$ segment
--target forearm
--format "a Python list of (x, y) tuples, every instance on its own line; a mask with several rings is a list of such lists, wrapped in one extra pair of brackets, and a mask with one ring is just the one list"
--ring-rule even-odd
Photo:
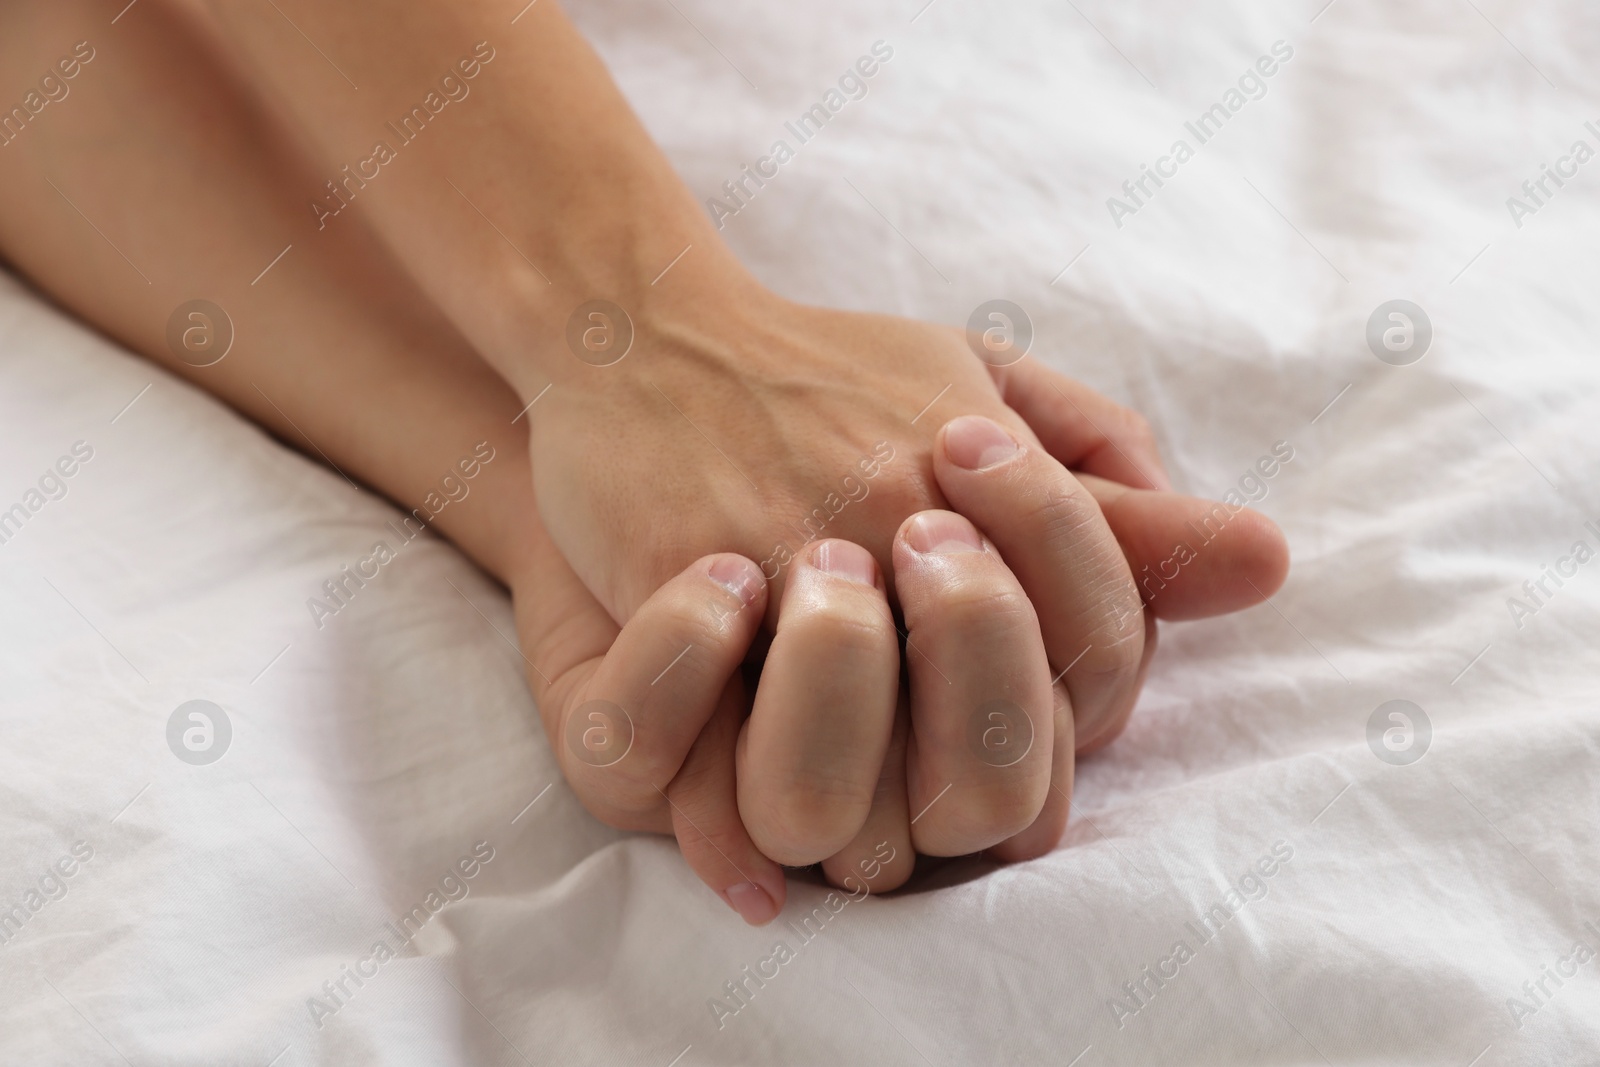
[[(658, 301), (682, 302), (695, 288), (728, 296), (752, 285), (617, 90), (601, 62), (552, 0), (540, 1), (517, 17), (502, 3), (387, 0), (359, 5), (321, 5), (284, 0), (276, 6), (206, 0), (221, 35), (243, 57), (261, 85), (292, 112), (326, 167), (326, 184), (305, 189), (305, 212), (319, 219), (320, 235), (350, 222), (349, 214), (366, 213), (426, 292), (525, 399), (584, 371), (563, 342), (567, 320), (577, 306), (594, 299), (612, 300), (638, 319), (649, 319)], [(650, 284), (686, 249), (668, 284)]]
[[(306, 171), (285, 148), (281, 132), (248, 107), (227, 75), (206, 63), (207, 53), (158, 7), (123, 20), (115, 48), (103, 47), (70, 83), (71, 95), (4, 148), (0, 163), (0, 251), (41, 289), (107, 334), (228, 402), (307, 452), (387, 495), (508, 581), (533, 511), (531, 477), (516, 397), (396, 268), (361, 225), (314, 235), (296, 201)], [(8, 69), (29, 69), (100, 33), (103, 23), (88, 5), (64, 4), (11, 27), (0, 43)], [(201, 296), (227, 318), (191, 322), (180, 313)], [(196, 348), (172, 341), (173, 319), (195, 330)]]

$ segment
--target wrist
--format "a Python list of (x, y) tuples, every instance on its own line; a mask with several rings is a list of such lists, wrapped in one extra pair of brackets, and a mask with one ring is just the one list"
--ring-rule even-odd
[(600, 227), (571, 227), (553, 244), (548, 267), (512, 266), (492, 304), (500, 308), (499, 350), (489, 357), (527, 405), (549, 387), (598, 388), (610, 380), (598, 374), (627, 361), (630, 368), (650, 354), (652, 340), (690, 328), (702, 333), (717, 317), (777, 300), (739, 263), (691, 201), (688, 210), (664, 221), (666, 213), (641, 208), (622, 217), (614, 209)]

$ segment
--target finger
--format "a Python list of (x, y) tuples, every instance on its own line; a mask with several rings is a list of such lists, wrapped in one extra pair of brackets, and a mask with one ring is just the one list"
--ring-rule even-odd
[(678, 774), (662, 793), (671, 808), (673, 829), (685, 859), (704, 882), (750, 925), (764, 925), (778, 915), (786, 899), (786, 881), (783, 869), (759, 851), (741, 822), (736, 801), (735, 748), (748, 703), (743, 680), (736, 672), (719, 697), (715, 711), (693, 743)]
[[(522, 537), (509, 539), (514, 551), (510, 569), (517, 578), (511, 582), (516, 629), (529, 683), (550, 738), (558, 751), (560, 716), (572, 694), (588, 680), (614, 642), (620, 629), (572, 570), (545, 529), (530, 499), (518, 515), (511, 517)], [(537, 591), (537, 595), (517, 595), (519, 591)]]
[(817, 541), (799, 556), (783, 593), (777, 628), (762, 671), (753, 709), (740, 740), (738, 754), (738, 807), (754, 841), (766, 856), (790, 866), (822, 861), (847, 846), (866, 821), (893, 727), (899, 672), (898, 640), (875, 561), (864, 548), (842, 540)]
[[(1108, 744), (1121, 734), (1131, 717), (1134, 701), (1130, 700), (1118, 707), (1113, 715), (1100, 725), (1094, 734), (1080, 735), (1076, 739), (1077, 756), (1089, 755)], [(1134, 688), (1135, 695), (1141, 689), (1148, 672), (1149, 666), (1157, 645), (1157, 622), (1153, 615), (1146, 611), (1144, 618), (1145, 625), (1144, 650), (1136, 674)]]
[(990, 368), (1005, 402), (1029, 425), (1049, 453), (1065, 466), (1138, 488), (1170, 490), (1171, 485), (1149, 424), (1144, 417), (1032, 358), (1007, 366)]
[(967, 516), (997, 544), (1003, 558), (1039, 610), (1039, 625), (1056, 679), (1064, 676), (1074, 712), (1078, 742), (1093, 736), (1131, 705), (1137, 693), (1136, 677), (1143, 650), (1143, 608), (1125, 557), (1092, 496), (1058, 461), (1038, 449), (1021, 443), (999, 424), (978, 416), (964, 416), (942, 426), (935, 454), (935, 476), (954, 509)]
[(659, 812), (662, 789), (676, 776), (687, 753), (715, 709), (727, 683), (741, 663), (762, 617), (767, 587), (756, 564), (738, 555), (722, 554), (702, 558), (652, 594), (623, 628), (599, 667), (564, 707), (558, 749), (568, 781), (591, 808), (622, 819), (634, 813)]
[(923, 511), (903, 522), (893, 547), (897, 591), (905, 619), (912, 722), (907, 757), (907, 795), (913, 814), (912, 839), (918, 853), (939, 856), (965, 855), (993, 846), (1028, 827), (1039, 814), (1048, 791), (1054, 730), (1049, 667), (1034, 606), (998, 552), (964, 516), (948, 511)]
[(1072, 708), (1064, 685), (1059, 683), (1051, 687), (1054, 704), (1053, 720), (1055, 732), (1050, 775), (1050, 788), (1039, 815), (1027, 828), (990, 849), (988, 854), (1003, 862), (1016, 862), (1036, 858), (1053, 850), (1059, 843), (1069, 820), (1076, 757)]
[(855, 837), (844, 849), (823, 861), (823, 871), (830, 883), (847, 891), (857, 900), (872, 892), (886, 892), (901, 886), (911, 877), (915, 866), (915, 851), (912, 843), (906, 787), (906, 747), (910, 724), (908, 694), (901, 688), (894, 728), (867, 819)]
[(1271, 596), (1285, 581), (1289, 564), (1288, 548), (1282, 532), (1270, 518), (1250, 509), (1169, 492), (1140, 490), (1086, 474), (1078, 479), (1094, 496), (1126, 556), (1146, 606), (1161, 619), (1176, 620), (1201, 618), (1242, 610)]

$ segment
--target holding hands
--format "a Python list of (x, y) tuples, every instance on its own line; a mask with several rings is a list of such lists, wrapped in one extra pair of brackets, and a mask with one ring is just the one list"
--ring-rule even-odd
[[(547, 728), (568, 779), (597, 817), (619, 828), (672, 831), (700, 876), (753, 923), (771, 919), (784, 900), (782, 866), (819, 864), (836, 885), (872, 858), (893, 855), (874, 887), (893, 888), (909, 877), (915, 853), (948, 856), (983, 851), (1014, 861), (1053, 849), (1067, 823), (1075, 755), (1108, 743), (1126, 724), (1155, 645), (1155, 617), (1194, 618), (1244, 607), (1281, 585), (1288, 559), (1280, 534), (1264, 516), (1172, 493), (1146, 425), (1136, 415), (1033, 361), (987, 368), (955, 332), (906, 321), (788, 306), (766, 296), (771, 315), (713, 334), (705, 326), (635, 325), (634, 350), (589, 395), (540, 411), (531, 430), (538, 503), (572, 583), (590, 593), (594, 632), (580, 649), (553, 617), (554, 644), (540, 639), (546, 613), (530, 604), (521, 629)], [(1227, 523), (1176, 579), (1135, 580), (1220, 507)], [(840, 507), (840, 471), (875, 475), (859, 492)], [(805, 526), (805, 500), (834, 500)], [(616, 422), (591, 417), (591, 407), (631, 412)], [(823, 534), (791, 548), (797, 530)]]
[[(9, 261), (67, 308), (399, 502), (419, 499), (474, 441), (497, 448), (471, 499), (432, 515), (432, 524), (512, 588), (528, 677), (565, 776), (592, 814), (615, 828), (674, 833), (696, 873), (750, 923), (769, 921), (786, 899), (782, 865), (819, 864), (834, 884), (870, 868), (875, 890), (903, 885), (918, 853), (1028, 859), (1055, 847), (1068, 820), (1075, 757), (1107, 743), (1126, 726), (1155, 646), (1156, 619), (1191, 619), (1244, 608), (1279, 587), (1288, 563), (1282, 534), (1262, 515), (1173, 493), (1148, 428), (1140, 417), (1030, 359), (995, 367), (948, 327), (795, 305), (764, 289), (732, 256), (559, 7), (529, 4), (507, 34), (504, 5), (377, 0), (363, 5), (292, 5), (306, 28), (293, 35), (278, 4), (168, 0), (139, 5), (94, 71), (109, 83), (12, 147), (0, 179), (0, 246)], [(336, 213), (304, 211), (306, 189), (325, 199), (332, 174), (467, 48), (484, 61), (469, 97), (423, 117), (427, 131)], [(201, 291), (233, 311), (240, 341), (227, 360), (189, 361), (164, 335), (171, 310)], [(89, 5), (55, 5), (0, 42), (12, 64), (101, 24)], [(618, 358), (588, 359), (568, 341), (598, 302), (625, 309), (628, 344)], [(1150, 572), (1181, 544), (1194, 549), (1177, 575)], [(344, 65), (331, 74), (305, 34), (327, 42)], [(104, 218), (119, 243), (83, 221)], [(261, 271), (263, 248), (284, 250)]]

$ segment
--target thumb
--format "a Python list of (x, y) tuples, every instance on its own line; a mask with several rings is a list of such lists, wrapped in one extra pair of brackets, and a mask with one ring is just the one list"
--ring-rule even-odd
[(1166, 491), (1135, 489), (1079, 471), (1078, 480), (1094, 496), (1125, 555), (1147, 609), (1162, 620), (1198, 619), (1243, 610), (1271, 596), (1285, 581), (1289, 564), (1288, 545), (1275, 522), (1256, 511)]

